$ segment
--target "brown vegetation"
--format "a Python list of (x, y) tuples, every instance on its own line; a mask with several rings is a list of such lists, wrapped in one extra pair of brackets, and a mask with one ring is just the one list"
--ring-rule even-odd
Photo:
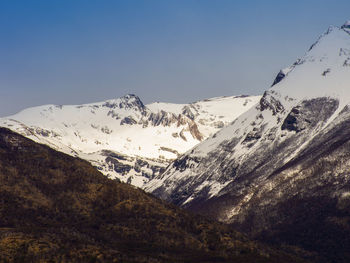
[(226, 225), (211, 222), (201, 217), (192, 215), (171, 205), (167, 204), (140, 190), (125, 184), (110, 180), (93, 168), (88, 162), (69, 156), (33, 142), (4, 128), (0, 128), (0, 262), (299, 262), (293, 257), (249, 241), (242, 235), (232, 230)]

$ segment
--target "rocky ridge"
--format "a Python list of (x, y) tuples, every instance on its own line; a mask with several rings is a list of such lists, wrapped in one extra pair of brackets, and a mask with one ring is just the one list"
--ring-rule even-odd
[(120, 98), (97, 103), (78, 105), (46, 105), (27, 109), (15, 115), (0, 119), (0, 126), (7, 127), (38, 142), (46, 144), (53, 148), (74, 156), (78, 156), (89, 161), (102, 172), (110, 177), (141, 187), (145, 182), (162, 173), (170, 162), (229, 123), (240, 114), (254, 105), (260, 97), (256, 96), (242, 96), (220, 97), (187, 104), (155, 103), (146, 105), (135, 95), (130, 94)]

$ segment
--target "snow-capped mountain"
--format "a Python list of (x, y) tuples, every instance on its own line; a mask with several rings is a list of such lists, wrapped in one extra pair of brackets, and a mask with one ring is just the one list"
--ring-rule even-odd
[(48, 105), (26, 109), (15, 115), (0, 119), (0, 126), (5, 126), (30, 138), (64, 152), (88, 160), (108, 176), (119, 179), (137, 186), (141, 186), (151, 178), (161, 173), (169, 163), (183, 153), (228, 124), (245, 111), (257, 103), (260, 98), (259, 96), (241, 96), (219, 97), (188, 104), (154, 103), (146, 105), (135, 95), (127, 95), (120, 98), (97, 103), (78, 105)]
[[(336, 229), (340, 232), (350, 228), (348, 217), (350, 213), (350, 149), (350, 22), (346, 22), (341, 28), (331, 27), (314, 43), (304, 56), (287, 69), (280, 71), (271, 88), (265, 92), (258, 105), (252, 108), (240, 116), (232, 123), (192, 149), (172, 163), (163, 174), (156, 177), (145, 186), (146, 190), (166, 200), (226, 222), (233, 223), (257, 237), (273, 236), (273, 241), (282, 241), (293, 245), (297, 243), (308, 249), (319, 244), (319, 248), (328, 242), (333, 242), (339, 237), (330, 238)], [(350, 248), (350, 240), (345, 238), (344, 247), (335, 249)], [(328, 236), (330, 240), (321, 239)]]

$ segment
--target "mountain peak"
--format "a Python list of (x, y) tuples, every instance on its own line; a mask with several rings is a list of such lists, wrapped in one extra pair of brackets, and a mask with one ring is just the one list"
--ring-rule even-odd
[(127, 94), (119, 98), (119, 100), (131, 103), (137, 102), (142, 104), (143, 106), (143, 104), (140, 98), (134, 94)]
[(133, 94), (127, 94), (119, 98), (128, 100), (132, 99), (136, 99), (140, 100), (140, 99), (137, 95)]
[[(317, 97), (325, 97), (330, 96), (338, 99), (342, 103), (348, 103), (350, 100), (350, 94), (347, 83), (350, 81), (349, 75), (350, 53), (350, 39), (348, 29), (342, 29), (338, 27), (331, 27), (325, 32), (319, 38), (311, 47), (305, 55), (291, 66), (288, 75), (282, 72), (278, 75), (274, 83), (273, 91), (278, 93), (281, 98), (287, 96), (291, 98), (297, 99)], [(332, 82), (339, 84), (331, 85)]]
[(145, 106), (139, 97), (134, 94), (127, 94), (115, 100), (109, 100), (103, 105), (111, 108), (130, 109), (134, 109), (142, 112), (144, 111), (146, 107)]

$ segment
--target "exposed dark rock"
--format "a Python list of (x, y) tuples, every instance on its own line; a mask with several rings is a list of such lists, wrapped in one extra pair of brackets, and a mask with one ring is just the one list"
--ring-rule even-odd
[(182, 114), (192, 120), (196, 119), (195, 118), (195, 114), (194, 114), (189, 106), (185, 106), (182, 110)]
[(138, 159), (136, 160), (136, 164), (142, 167), (144, 167), (148, 165), (148, 162), (144, 160)]
[(118, 113), (114, 112), (115, 111), (111, 110), (107, 113), (107, 116), (111, 116), (111, 117), (116, 119), (117, 120), (121, 118)]
[(287, 116), (284, 121), (281, 127), (282, 130), (286, 130), (298, 132), (304, 130), (309, 127), (315, 127), (320, 120), (327, 120), (335, 111), (338, 107), (339, 103), (336, 99), (327, 98), (323, 97), (324, 98), (319, 98), (315, 99), (302, 101), (299, 105), (295, 106)]
[(195, 163), (199, 163), (199, 160), (195, 158), (190, 158), (190, 157), (186, 155), (187, 156), (181, 157), (177, 159), (173, 162), (173, 167), (174, 165), (175, 169), (180, 171), (181, 172), (185, 170), (190, 167), (189, 162), (190, 161)]
[(240, 96), (236, 96), (236, 98), (245, 98), (251, 96), (249, 95), (238, 95)]
[(129, 124), (127, 125), (132, 125), (137, 124), (137, 121), (135, 120), (130, 116), (123, 118), (120, 123), (120, 125)]
[(248, 143), (253, 141), (255, 142), (261, 138), (262, 136), (262, 134), (264, 130), (264, 126), (260, 126), (262, 127), (257, 127), (253, 128), (253, 130), (252, 131), (248, 133), (243, 141), (243, 143)]
[(187, 140), (184, 134), (184, 129), (182, 129), (179, 135), (180, 135), (180, 136), (184, 141), (188, 141)]
[(104, 105), (103, 103), (103, 107), (107, 107), (113, 109), (117, 108), (124, 109), (133, 109), (138, 111), (142, 113), (145, 112), (146, 108), (142, 102), (139, 97), (133, 94), (128, 94), (115, 101), (107, 102)]
[[(151, 179), (160, 174), (164, 172), (165, 168), (164, 164), (158, 160), (155, 162), (154, 160), (145, 158), (135, 157), (128, 156), (123, 154), (107, 150), (103, 150), (102, 155), (106, 156), (106, 161), (109, 170), (115, 171), (122, 175), (127, 175), (133, 168), (137, 176), (138, 175), (146, 178)], [(104, 168), (101, 165), (96, 167), (101, 170)], [(167, 164), (167, 162), (164, 163)]]
[(44, 137), (59, 137), (60, 135), (53, 131), (47, 130), (48, 129), (37, 128), (33, 129), (35, 128), (29, 128), (31, 133), (34, 134), (40, 135)]
[(133, 166), (132, 166), (122, 163), (115, 159), (110, 157), (107, 157), (106, 159), (106, 163), (111, 166), (113, 167), (111, 168), (119, 174), (124, 175), (128, 173), (132, 168), (133, 170)]
[(151, 113), (148, 117), (148, 121), (150, 121), (151, 122), (153, 126), (157, 126), (161, 125), (166, 126), (170, 126), (170, 124), (175, 123), (177, 122), (178, 118), (173, 114), (168, 113), (162, 110), (158, 113)]
[(345, 67), (349, 67), (350, 65), (350, 57), (348, 58), (344, 61), (343, 67), (344, 66)]
[(214, 123), (214, 127), (220, 129), (224, 127), (225, 125), (223, 121), (218, 121)]
[(331, 72), (331, 69), (329, 68), (325, 70), (322, 74), (322, 76), (326, 76), (327, 74)]
[[(297, 121), (297, 117), (299, 117), (299, 110), (300, 106), (298, 106), (293, 108), (284, 121), (281, 127), (282, 130), (288, 129), (286, 130), (299, 132), (305, 129), (305, 128), (306, 127), (301, 125), (305, 123), (299, 123), (303, 121)], [(305, 121), (305, 122), (310, 123), (310, 121), (306, 120)]]
[(203, 136), (199, 131), (198, 127), (196, 123), (192, 122), (193, 123), (189, 123), (189, 130), (193, 138), (197, 139), (197, 140), (201, 141), (203, 140)]
[(130, 157), (122, 154), (118, 153), (108, 150), (103, 150), (102, 153), (104, 156), (115, 158), (121, 160), (126, 160), (130, 159)]
[(104, 127), (103, 128), (102, 126), (101, 131), (106, 134), (110, 134), (114, 131), (112, 130), (106, 126)]
[(173, 149), (166, 147), (160, 147), (160, 150), (170, 152), (176, 155), (176, 156), (180, 156), (179, 152)]
[(280, 101), (267, 92), (266, 91), (263, 95), (263, 96), (260, 101), (260, 110), (263, 111), (267, 109), (271, 110), (273, 113), (273, 115), (277, 115), (276, 114), (281, 112), (285, 109), (284, 108)]
[(272, 85), (271, 86), (271, 87), (277, 84), (284, 79), (286, 75), (285, 74), (282, 70), (277, 74), (277, 75)]
[(344, 26), (343, 24), (341, 28), (344, 29), (350, 29), (350, 21), (346, 21), (348, 22), (344, 23)]
[(177, 126), (189, 124), (189, 125), (195, 123), (189, 117), (179, 114), (181, 115), (176, 115), (172, 113), (166, 112), (162, 110), (160, 112), (156, 113), (149, 113), (147, 121), (148, 121), (154, 126), (158, 126), (160, 125), (165, 126), (169, 126), (172, 124), (176, 124)]

